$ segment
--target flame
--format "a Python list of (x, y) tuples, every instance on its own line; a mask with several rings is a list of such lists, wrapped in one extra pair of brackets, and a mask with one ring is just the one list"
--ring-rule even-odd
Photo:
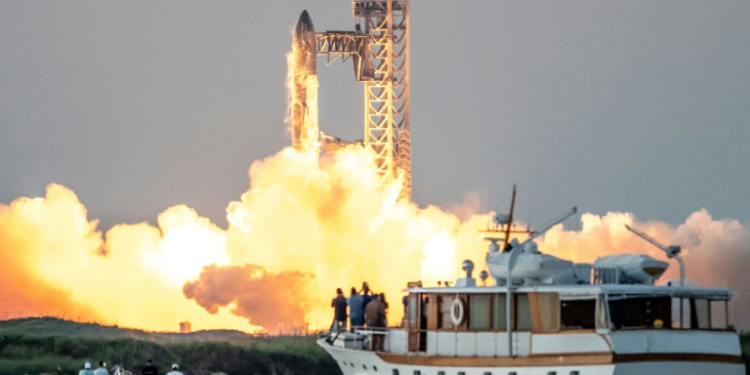
[[(392, 326), (402, 320), (401, 291), (408, 281), (421, 279), (426, 286), (461, 277), (460, 261), (469, 258), (481, 268), (487, 247), (479, 231), (485, 228), (489, 216), (472, 214), (476, 209), (458, 207), (462, 218), (434, 206), (423, 208), (398, 198), (400, 179), (381, 190), (372, 152), (361, 147), (349, 147), (320, 156), (317, 138), (317, 96), (306, 96), (309, 111), (301, 149), (289, 147), (250, 165), (250, 187), (240, 198), (227, 206), (228, 229), (220, 228), (187, 206), (173, 206), (158, 215), (157, 227), (144, 223), (116, 225), (103, 235), (73, 191), (61, 185), (49, 184), (44, 198), (20, 198), (0, 207), (0, 307), (4, 317), (47, 315), (155, 330), (176, 331), (179, 322), (189, 320), (195, 329), (231, 328), (247, 331), (264, 328), (274, 332), (329, 327), (332, 317), (330, 302), (337, 289), (359, 288), (365, 280), (375, 292), (384, 292), (389, 303), (388, 320)], [(646, 253), (661, 259), (663, 255), (623, 229), (626, 223), (666, 243), (678, 243), (684, 247), (689, 277), (735, 288), (739, 306), (747, 310), (750, 297), (744, 266), (750, 261), (750, 226), (731, 220), (715, 220), (704, 210), (693, 214), (677, 229), (660, 222), (638, 223), (630, 213), (583, 214), (581, 231), (568, 231), (560, 224), (539, 240), (539, 250), (568, 259), (589, 262), (602, 255), (627, 251)], [(295, 102), (293, 75), (290, 68), (289, 122)], [(317, 77), (305, 79), (308, 94), (316, 92)]]

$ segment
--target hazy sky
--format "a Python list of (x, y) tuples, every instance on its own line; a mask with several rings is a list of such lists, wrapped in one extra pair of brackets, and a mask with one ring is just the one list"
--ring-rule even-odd
[[(629, 211), (641, 220), (656, 219), (679, 224), (691, 213), (705, 206), (716, 218), (750, 219), (750, 1), (455, 1), (413, 0), (411, 4), (411, 46), (413, 199), (419, 204), (449, 207), (463, 202), (468, 194), (479, 194), (483, 208), (507, 204), (512, 183), (519, 184), (518, 216), (539, 224), (575, 204), (587, 212)], [(105, 230), (116, 223), (154, 222), (158, 213), (172, 205), (185, 203), (225, 227), (225, 206), (247, 189), (249, 164), (290, 144), (285, 124), (285, 53), (290, 49), (292, 28), (303, 8), (309, 11), (317, 30), (353, 30), (350, 1), (47, 1), (0, 1), (0, 203), (22, 196), (41, 196), (47, 183), (56, 182), (72, 188)], [(328, 66), (319, 58), (321, 130), (348, 139), (362, 138), (363, 89), (354, 79), (351, 63)]]

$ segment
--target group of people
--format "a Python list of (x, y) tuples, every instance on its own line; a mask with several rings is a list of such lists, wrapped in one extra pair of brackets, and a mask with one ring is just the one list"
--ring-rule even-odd
[[(343, 292), (340, 287), (336, 291), (337, 295), (332, 301), (331, 305), (334, 309), (334, 321), (331, 329), (332, 333), (338, 333), (346, 330), (347, 322), (347, 317), (349, 320), (349, 328), (352, 330), (365, 327), (379, 330), (387, 326), (386, 311), (388, 307), (384, 293), (377, 294), (373, 292), (365, 281), (360, 292), (354, 287), (351, 288), (349, 299), (345, 297)], [(373, 334), (373, 344), (375, 350), (382, 350), (382, 340), (383, 336), (380, 334)]]
[[(90, 362), (86, 362), (83, 369), (79, 371), (79, 375), (109, 375), (109, 372), (106, 367), (106, 363), (100, 360), (98, 369), (93, 370)], [(141, 375), (158, 375), (158, 371), (157, 367), (153, 364), (153, 360), (149, 359), (145, 367), (141, 371)], [(179, 367), (177, 364), (173, 364), (171, 368), (172, 370), (165, 375), (183, 375), (183, 373), (179, 371)]]
[(79, 371), (79, 375), (109, 375), (109, 371), (107, 370), (106, 365), (103, 361), (99, 361), (99, 366), (96, 370), (92, 369), (92, 366), (90, 362), (86, 362), (83, 369)]

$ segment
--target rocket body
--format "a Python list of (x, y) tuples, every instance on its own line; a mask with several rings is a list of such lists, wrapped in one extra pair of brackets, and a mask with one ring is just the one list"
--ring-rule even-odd
[(294, 148), (298, 150), (315, 150), (319, 148), (319, 141), (317, 97), (317, 91), (318, 85), (316, 67), (317, 45), (315, 31), (310, 17), (307, 11), (303, 11), (295, 28), (293, 45), (292, 78), (292, 143)]

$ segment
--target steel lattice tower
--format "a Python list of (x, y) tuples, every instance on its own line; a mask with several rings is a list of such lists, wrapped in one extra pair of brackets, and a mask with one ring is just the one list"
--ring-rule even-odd
[(389, 0), (361, 1), (353, 0), (353, 17), (361, 19), (363, 27), (362, 33), (370, 38), (363, 51), (362, 62), (364, 89), (364, 144), (376, 153), (376, 163), (383, 184), (389, 184), (395, 180), (399, 173), (403, 173), (403, 187), (400, 195), (401, 199), (410, 199), (411, 191), (409, 109), (410, 104), (409, 73), (409, 2)]

